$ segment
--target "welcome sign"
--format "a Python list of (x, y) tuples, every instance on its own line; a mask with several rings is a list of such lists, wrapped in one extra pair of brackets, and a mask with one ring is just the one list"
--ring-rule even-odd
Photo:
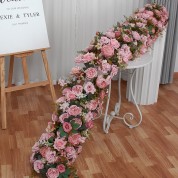
[(19, 52), (23, 52), (31, 50), (41, 49), (45, 48), (49, 48), (49, 42), (48, 38), (44, 13), (42, 0), (0, 0), (0, 56)]

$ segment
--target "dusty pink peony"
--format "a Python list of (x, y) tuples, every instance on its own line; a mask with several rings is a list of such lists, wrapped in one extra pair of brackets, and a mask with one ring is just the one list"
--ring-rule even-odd
[(69, 133), (72, 129), (72, 127), (70, 123), (66, 122), (63, 123), (63, 128), (65, 132)]
[(67, 156), (67, 158), (70, 159), (76, 159), (77, 156), (75, 148), (70, 146), (71, 147), (66, 147), (65, 152), (66, 150)]
[(110, 44), (114, 49), (118, 49), (120, 47), (120, 43), (115, 39), (111, 39)]
[(75, 105), (73, 105), (69, 107), (68, 112), (69, 115), (76, 116), (81, 114), (82, 110), (81, 108)]
[(56, 138), (54, 142), (53, 148), (54, 147), (56, 150), (60, 151), (60, 150), (65, 148), (65, 146), (67, 143), (67, 141), (64, 141), (64, 138)]
[(50, 151), (50, 148), (45, 146), (46, 147), (41, 147), (39, 151), (42, 156), (45, 157), (47, 152)]
[(85, 71), (86, 75), (86, 76), (88, 79), (92, 79), (96, 77), (97, 77), (97, 70), (94, 68), (91, 67), (89, 68)]
[(87, 122), (86, 123), (86, 127), (89, 129), (93, 128), (94, 124), (92, 120), (91, 120)]
[(62, 93), (64, 96), (68, 93), (67, 92), (71, 91), (71, 88), (67, 87), (68, 88), (64, 88), (62, 92)]
[(115, 38), (115, 33), (111, 30), (110, 30), (106, 32), (106, 36), (109, 38)]
[(83, 88), (84, 87), (80, 85), (76, 85), (72, 87), (72, 89), (73, 93), (77, 96), (82, 94)]
[(57, 160), (56, 151), (52, 151), (49, 149), (48, 151), (47, 149), (45, 156), (46, 160), (50, 163), (55, 163)]
[(96, 91), (95, 86), (92, 84), (94, 83), (88, 82), (84, 85), (84, 89), (88, 95), (90, 93), (94, 94)]
[(112, 67), (111, 72), (111, 76), (113, 77), (118, 73), (118, 69), (117, 65), (112, 65), (111, 69)]
[(70, 91), (69, 90), (66, 94), (66, 98), (68, 101), (76, 99), (76, 96), (74, 92)]
[(105, 79), (106, 78), (102, 78), (104, 77), (100, 75), (100, 77), (99, 75), (96, 81), (96, 85), (100, 88), (102, 89), (107, 87), (110, 83), (109, 76)]
[(65, 97), (63, 96), (59, 98), (56, 100), (56, 103), (61, 103), (65, 101)]
[(64, 123), (64, 119), (68, 118), (69, 116), (69, 114), (67, 113), (65, 113), (59, 116), (59, 121), (62, 123)]
[(81, 67), (77, 66), (76, 66), (72, 68), (71, 73), (73, 75), (79, 75), (81, 72)]
[(114, 54), (114, 48), (110, 45), (104, 45), (101, 50), (102, 55), (107, 58), (109, 58), (113, 56)]
[(76, 145), (77, 145), (82, 142), (82, 138), (80, 134), (77, 133), (77, 134), (70, 135), (68, 139), (68, 140), (71, 144), (75, 146)]
[(46, 174), (47, 178), (58, 178), (59, 174), (59, 173), (58, 169), (54, 168), (49, 168)]
[(60, 173), (66, 172), (65, 171), (65, 166), (62, 164), (58, 165), (56, 168), (59, 172)]
[(107, 74), (111, 69), (111, 65), (106, 61), (108, 60), (102, 60), (101, 66), (100, 69), (104, 74)]
[(38, 173), (40, 173), (40, 170), (44, 168), (44, 165), (42, 161), (40, 160), (36, 160), (34, 163), (34, 170)]
[(89, 110), (95, 110), (97, 108), (98, 104), (98, 100), (91, 100), (91, 102), (90, 100), (86, 106)]
[(99, 42), (102, 44), (100, 45), (105, 45), (110, 43), (110, 39), (106, 37), (102, 36)]
[(83, 55), (78, 55), (80, 56), (76, 57), (75, 62), (78, 63), (86, 63), (94, 60), (95, 58), (95, 54), (93, 53), (89, 53), (89, 52)]
[(138, 32), (134, 31), (132, 31), (133, 38), (138, 41), (139, 40), (141, 39), (140, 34)]
[(126, 34), (124, 34), (123, 37), (124, 42), (132, 42), (133, 41), (132, 37), (130, 37)]

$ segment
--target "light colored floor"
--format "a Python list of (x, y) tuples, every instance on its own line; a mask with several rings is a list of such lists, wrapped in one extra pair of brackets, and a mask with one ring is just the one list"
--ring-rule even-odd
[[(112, 122), (109, 134), (104, 134), (102, 130), (102, 119), (95, 121), (95, 126), (91, 133), (91, 138), (84, 145), (82, 154), (79, 157), (76, 162), (76, 166), (79, 171), (80, 178), (171, 178), (173, 177), (178, 178), (178, 79), (176, 79), (173, 84), (160, 87), (159, 98), (158, 103), (153, 105), (141, 107), (143, 114), (143, 121), (142, 125), (135, 129), (131, 130), (127, 128), (119, 121), (115, 120)], [(29, 158), (31, 153), (31, 148), (34, 143), (40, 136), (46, 127), (54, 107), (51, 103), (52, 101), (47, 87), (40, 87), (38, 88), (15, 92), (7, 95), (7, 105), (8, 129), (5, 131), (0, 130), (0, 178), (28, 178), (34, 175), (29, 162)], [(131, 103), (128, 103), (124, 96), (121, 114), (129, 110), (134, 112), (135, 109)], [(117, 83), (113, 81), (112, 95), (110, 108), (112, 108), (117, 98)], [(122, 95), (125, 96), (125, 83), (122, 83)], [(58, 97), (59, 95), (59, 88), (55, 87)]]

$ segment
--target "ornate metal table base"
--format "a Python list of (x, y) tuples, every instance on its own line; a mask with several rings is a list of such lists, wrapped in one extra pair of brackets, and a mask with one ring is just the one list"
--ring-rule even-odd
[(132, 120), (135, 119), (135, 116), (131, 113), (130, 112), (126, 113), (122, 116), (120, 116), (121, 100), (121, 70), (119, 71), (118, 88), (118, 92), (119, 98), (118, 103), (115, 104), (115, 106), (114, 111), (112, 111), (109, 115), (108, 112), (109, 104), (110, 100), (111, 90), (111, 83), (109, 87), (107, 103), (104, 118), (103, 125), (103, 129), (105, 133), (108, 133), (110, 127), (111, 121), (115, 118), (121, 120), (123, 120), (124, 124), (130, 128), (134, 128), (140, 125), (142, 121), (142, 115), (141, 111), (138, 106), (135, 100), (135, 97), (134, 97), (132, 85), (133, 79), (136, 69), (133, 69), (133, 70), (130, 81), (130, 90), (132, 98), (133, 98), (133, 102), (135, 105), (140, 117), (139, 116), (139, 120), (137, 124), (133, 125), (128, 122), (128, 120)]

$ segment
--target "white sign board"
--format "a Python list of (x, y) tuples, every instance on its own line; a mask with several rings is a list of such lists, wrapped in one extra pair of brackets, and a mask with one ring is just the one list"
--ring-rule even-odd
[(45, 20), (42, 0), (0, 0), (0, 55), (4, 55), (13, 53), (24, 52), (26, 51), (40, 49), (45, 48), (49, 48), (49, 43)]

